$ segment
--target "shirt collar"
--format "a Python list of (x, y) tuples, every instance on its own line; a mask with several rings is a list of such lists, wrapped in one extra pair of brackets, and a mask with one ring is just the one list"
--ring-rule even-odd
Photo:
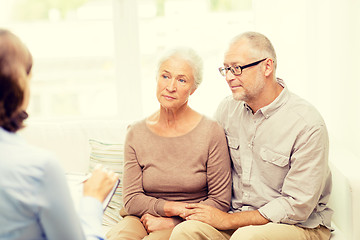
[[(258, 110), (266, 119), (268, 118), (277, 111), (280, 107), (286, 103), (289, 97), (289, 91), (286, 85), (282, 79), (278, 78), (277, 77), (277, 81), (283, 88), (283, 89), (277, 98), (272, 102), (269, 105), (265, 106)], [(247, 110), (252, 111), (252, 110), (244, 101), (244, 106), (245, 106)]]
[(20, 137), (17, 133), (13, 133), (8, 131), (1, 127), (0, 128), (0, 141), (11, 142), (18, 142), (20, 138)]

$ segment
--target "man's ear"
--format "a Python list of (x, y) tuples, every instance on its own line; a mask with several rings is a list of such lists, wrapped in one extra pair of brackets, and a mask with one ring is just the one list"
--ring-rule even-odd
[(274, 61), (270, 58), (269, 58), (265, 60), (265, 71), (264, 73), (266, 77), (269, 77), (270, 75), (274, 70)]

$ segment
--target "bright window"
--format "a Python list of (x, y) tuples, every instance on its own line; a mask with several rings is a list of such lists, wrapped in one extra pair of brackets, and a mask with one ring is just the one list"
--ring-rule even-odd
[(0, 26), (15, 32), (27, 44), (34, 56), (34, 68), (31, 86), (32, 94), (29, 110), (32, 118), (85, 117), (119, 116), (123, 118), (133, 119), (146, 116), (159, 108), (155, 94), (155, 77), (156, 59), (164, 49), (179, 45), (193, 47), (204, 58), (204, 81), (188, 102), (197, 111), (211, 116), (222, 98), (230, 93), (226, 83), (217, 71), (223, 60), (223, 53), (230, 39), (236, 34), (253, 28), (251, 5), (251, 0), (243, 1), (218, 0), (40, 0), (0, 0)]

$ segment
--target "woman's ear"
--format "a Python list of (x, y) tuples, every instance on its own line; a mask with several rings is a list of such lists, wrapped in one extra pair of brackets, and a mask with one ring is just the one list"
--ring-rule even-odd
[(197, 88), (198, 87), (194, 86), (190, 93), (191, 96), (193, 93), (194, 93)]

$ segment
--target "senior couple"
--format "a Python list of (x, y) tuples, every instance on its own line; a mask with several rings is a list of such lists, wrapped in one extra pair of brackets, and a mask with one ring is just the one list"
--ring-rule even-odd
[[(157, 86), (156, 95), (161, 108), (150, 116), (129, 126), (125, 144), (125, 159), (123, 184), (124, 208), (119, 212), (124, 218), (105, 235), (109, 240), (126, 239), (163, 239), (182, 240), (186, 239), (247, 240), (253, 239), (282, 240), (296, 240), (309, 239), (324, 240), (330, 238), (332, 211), (327, 205), (331, 189), (331, 175), (328, 165), (328, 137), (325, 123), (316, 109), (306, 101), (289, 91), (283, 80), (276, 78), (277, 58), (272, 44), (264, 35), (254, 32), (246, 32), (235, 37), (231, 42), (224, 56), (224, 66), (219, 68), (220, 73), (225, 79), (233, 94), (221, 102), (215, 114), (216, 121), (197, 112), (188, 106), (189, 97), (196, 91), (202, 80), (202, 61), (192, 49), (176, 49), (167, 53), (159, 62), (157, 74)], [(102, 200), (113, 184), (113, 176), (93, 174), (108, 182), (102, 192), (87, 193), (87, 200), (92, 199)], [(91, 223), (82, 223), (85, 235), (76, 239), (104, 239), (99, 232), (95, 233), (88, 229), (99, 229), (99, 222)], [(37, 222), (39, 231), (46, 231), (52, 220), (51, 216)], [(99, 190), (100, 182), (94, 180), (86, 186)], [(8, 132), (2, 124), (4, 138), (10, 138)], [(85, 220), (95, 214), (80, 213)], [(9, 237), (3, 239), (25, 239)], [(5, 234), (0, 231), (0, 239)], [(58, 239), (46, 237), (40, 239)]]
[(164, 239), (181, 240), (188, 239), (275, 240), (330, 239), (332, 211), (327, 205), (331, 189), (331, 175), (328, 165), (328, 135), (324, 121), (316, 109), (306, 101), (289, 91), (283, 80), (276, 77), (277, 60), (275, 51), (270, 41), (264, 35), (254, 32), (246, 32), (235, 37), (230, 44), (224, 56), (224, 66), (218, 69), (231, 90), (232, 96), (226, 97), (220, 104), (215, 115), (215, 121), (193, 110), (188, 104), (189, 97), (195, 92), (202, 80), (202, 61), (192, 49), (177, 49), (170, 52), (161, 59), (158, 66), (156, 95), (161, 108), (149, 117), (130, 126), (127, 135), (125, 145), (124, 186), (124, 209), (120, 212), (124, 218), (106, 234), (109, 239)]

